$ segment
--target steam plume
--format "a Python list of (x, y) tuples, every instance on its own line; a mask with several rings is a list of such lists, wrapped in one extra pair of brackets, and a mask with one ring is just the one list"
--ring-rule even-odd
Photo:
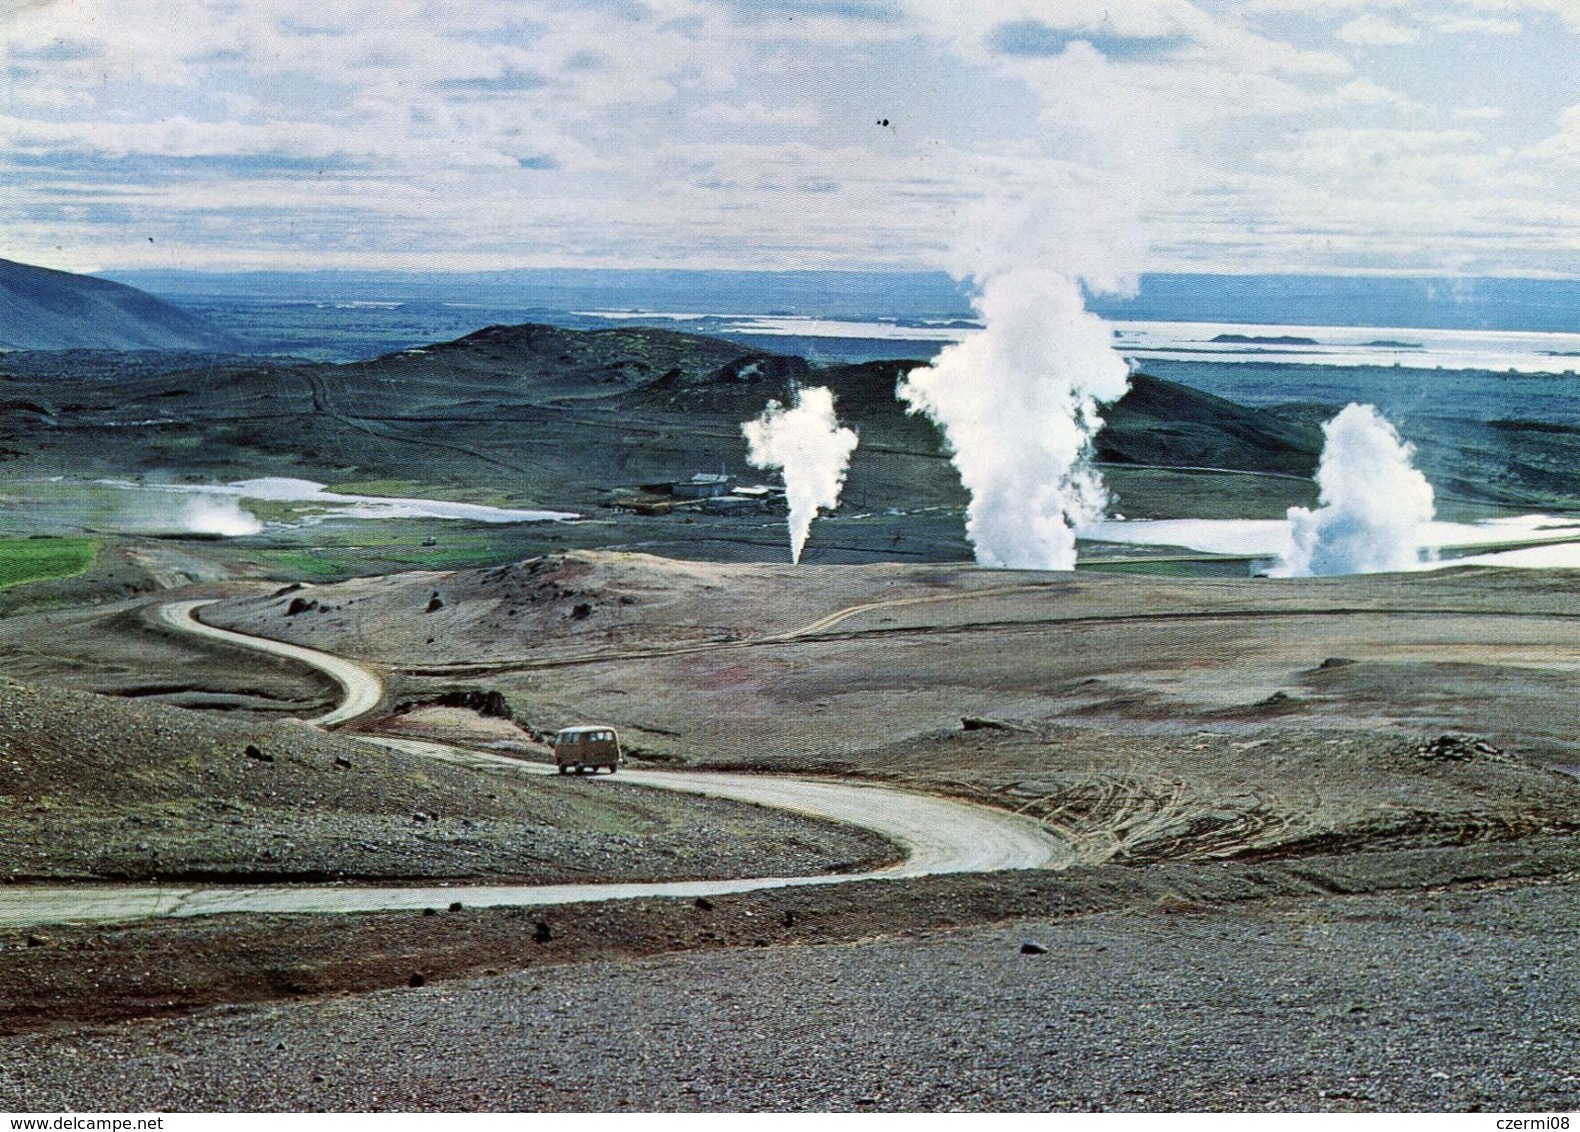
[(179, 522), (180, 529), (188, 533), (231, 537), (258, 534), (263, 528), (262, 523), (254, 514), (241, 507), (235, 498), (210, 495), (199, 495), (185, 502)]
[(1351, 404), (1323, 426), (1325, 442), (1316, 477), (1320, 489), (1318, 509), (1291, 508), (1292, 546), (1272, 574), (1285, 577), (1381, 572), (1412, 569), (1420, 563), (1418, 530), (1434, 518), (1434, 490), (1412, 463), (1414, 447), (1403, 441), (1396, 430), (1372, 405)]
[(986, 326), (980, 334), (945, 349), (930, 367), (912, 370), (896, 391), (913, 412), (923, 412), (942, 428), (970, 500), (966, 530), (979, 564), (1000, 567), (1068, 570), (1075, 565), (1075, 529), (1102, 516), (1108, 495), (1091, 463), (1091, 442), (1102, 423), (1097, 407), (1122, 396), (1128, 385), (1129, 366), (1113, 349), (1110, 328), (1086, 309), (1076, 279), (1039, 266), (1018, 266), (990, 276), (974, 303)]
[[(967, 531), (979, 563), (998, 567), (1069, 569), (1075, 564), (1075, 529), (1101, 516), (1108, 497), (1091, 460), (1091, 441), (1101, 426), (1099, 407), (1124, 395), (1129, 372), (1102, 320), (1084, 309), (1083, 288), (1102, 293), (1130, 293), (1147, 254), (1143, 207), (1158, 182), (1159, 157), (1169, 150), (1165, 103), (1138, 89), (1129, 70), (1111, 63), (1089, 43), (1074, 41), (1054, 57), (1003, 61), (999, 65), (1027, 85), (1039, 102), (1039, 147), (1023, 162), (1008, 162), (981, 206), (958, 213), (950, 260), (952, 271), (976, 280), (982, 333), (942, 352), (931, 367), (912, 371), (896, 392), (916, 412), (925, 413), (940, 426), (968, 493)], [(967, 23), (980, 18), (974, 8), (949, 5)], [(1053, 14), (1061, 5), (1038, 5)]]
[(782, 468), (789, 509), (788, 521), (792, 562), (798, 563), (818, 508), (837, 508), (852, 452), (859, 442), (856, 432), (837, 423), (832, 390), (820, 386), (796, 390), (792, 408), (771, 400), (760, 417), (741, 426), (749, 444), (748, 462), (756, 468)]

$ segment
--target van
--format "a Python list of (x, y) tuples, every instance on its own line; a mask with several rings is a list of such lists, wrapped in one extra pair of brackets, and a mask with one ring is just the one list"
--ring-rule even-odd
[(614, 729), (606, 726), (577, 726), (560, 729), (556, 734), (553, 743), (556, 764), (561, 775), (574, 771), (579, 774), (604, 768), (614, 774), (623, 758), (618, 736)]

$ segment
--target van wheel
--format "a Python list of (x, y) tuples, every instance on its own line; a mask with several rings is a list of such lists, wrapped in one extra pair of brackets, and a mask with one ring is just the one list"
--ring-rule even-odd
[(569, 769), (566, 765), (559, 765), (557, 769), (559, 774), (563, 776), (567, 774)]
[(608, 769), (611, 775), (617, 772), (617, 767), (611, 765)]

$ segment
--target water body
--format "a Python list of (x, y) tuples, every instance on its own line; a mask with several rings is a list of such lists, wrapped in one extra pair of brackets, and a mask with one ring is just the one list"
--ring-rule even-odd
[[(1212, 322), (1113, 321), (1116, 351), (1137, 362), (1156, 360), (1342, 367), (1400, 367), (1435, 370), (1471, 370), (1501, 373), (1573, 375), (1580, 367), (1580, 333), (1380, 327), (1317, 326)], [(726, 315), (684, 312), (582, 311), (578, 317), (631, 324), (672, 324), (705, 333), (756, 338), (827, 338), (857, 341), (945, 344), (961, 340), (981, 330), (966, 320), (889, 319), (857, 321), (798, 316)]]
[[(559, 511), (514, 509), (418, 498), (372, 496), (332, 492), (321, 483), (284, 477), (267, 477), (217, 485), (139, 484), (128, 481), (100, 481), (108, 487), (145, 493), (194, 496), (211, 500), (248, 500), (299, 505), (295, 525), (308, 525), (332, 519), (380, 520), (401, 519), (446, 519), (496, 524), (559, 521), (579, 518), (579, 514)], [(256, 530), (203, 532), (247, 534)]]
[[(1468, 523), (1433, 522), (1423, 525), (1416, 543), (1423, 556), (1419, 569), (1425, 570), (1468, 565), (1489, 565), (1522, 568), (1580, 568), (1580, 519), (1540, 515), (1525, 515)], [(1207, 554), (1270, 560), (1281, 558), (1291, 547), (1291, 523), (1286, 520), (1111, 520), (1091, 524), (1078, 532), (1085, 540), (1145, 547), (1175, 547)], [(1483, 553), (1473, 553), (1479, 548), (1496, 548)]]

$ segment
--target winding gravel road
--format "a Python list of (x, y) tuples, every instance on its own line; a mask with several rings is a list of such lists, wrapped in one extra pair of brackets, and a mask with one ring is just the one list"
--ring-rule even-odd
[[(689, 771), (626, 771), (620, 779), (647, 787), (707, 795), (794, 811), (871, 830), (901, 846), (906, 856), (898, 865), (867, 873), (668, 882), (554, 885), (330, 886), (127, 886), (123, 885), (9, 886), (0, 890), (0, 925), (26, 926), (71, 922), (108, 922), (232, 913), (343, 913), (427, 908), (459, 901), (468, 906), (533, 906), (648, 897), (698, 897), (782, 887), (820, 885), (954, 873), (1063, 868), (1074, 862), (1073, 848), (1028, 818), (961, 802), (875, 785), (771, 776)], [(346, 692), (345, 702), (313, 723), (331, 727), (372, 711), (383, 697), (383, 683), (376, 674), (351, 661), (316, 650), (206, 626), (193, 613), (210, 601), (171, 602), (159, 608), (160, 620), (178, 630), (299, 661), (330, 675)], [(416, 754), (478, 768), (530, 774), (554, 774), (552, 767), (436, 743), (388, 739), (375, 741)]]
[(256, 637), (208, 625), (198, 620), (195, 615), (197, 610), (217, 603), (219, 599), (202, 599), (168, 603), (158, 607), (157, 615), (162, 624), (185, 633), (297, 661), (325, 673), (342, 688), (343, 701), (332, 711), (309, 722), (326, 729), (349, 722), (374, 710), (383, 698), (385, 684), (378, 674), (355, 662), (324, 652), (279, 641)]

